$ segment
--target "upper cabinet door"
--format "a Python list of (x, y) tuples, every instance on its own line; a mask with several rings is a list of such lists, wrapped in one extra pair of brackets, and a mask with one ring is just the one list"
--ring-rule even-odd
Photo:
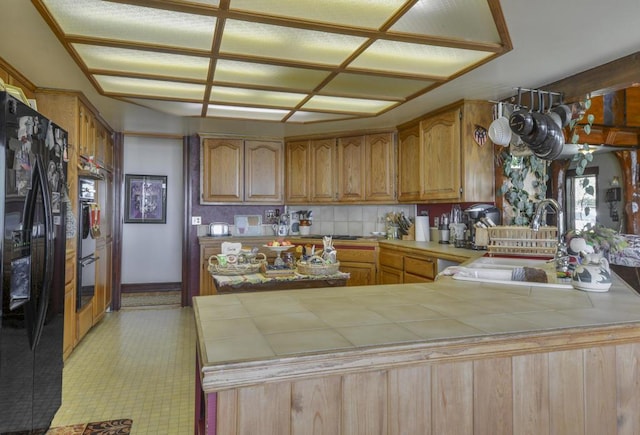
[(274, 141), (249, 140), (245, 142), (245, 172), (244, 179), (245, 183), (244, 200), (247, 202), (272, 202), (282, 203), (283, 199), (283, 149), (282, 142)]
[(338, 200), (341, 202), (356, 202), (365, 200), (365, 173), (366, 155), (365, 136), (356, 136), (352, 137), (338, 138), (337, 152)]
[(213, 138), (204, 138), (202, 148), (202, 172), (201, 176), (202, 190), (202, 202), (243, 202), (244, 163), (243, 139)]
[(307, 203), (310, 199), (310, 170), (311, 160), (309, 143), (308, 139), (303, 141), (295, 141), (286, 143), (285, 168), (286, 166), (285, 175), (286, 203)]
[(313, 140), (310, 142), (311, 160), (310, 197), (311, 202), (331, 202), (336, 201), (337, 197), (336, 162), (336, 140), (332, 138), (330, 139)]
[(395, 172), (396, 165), (394, 141), (394, 137), (393, 133), (383, 133), (365, 136), (365, 199), (368, 201), (385, 201), (383, 202), (395, 201)]
[(461, 193), (461, 164), (460, 141), (460, 109), (456, 108), (426, 119), (420, 122), (420, 139), (424, 152), (424, 189), (423, 200), (459, 200)]
[(398, 201), (405, 202), (410, 202), (422, 200), (423, 184), (423, 179), (422, 175), (424, 168), (423, 154), (420, 141), (420, 125), (417, 123), (398, 131)]

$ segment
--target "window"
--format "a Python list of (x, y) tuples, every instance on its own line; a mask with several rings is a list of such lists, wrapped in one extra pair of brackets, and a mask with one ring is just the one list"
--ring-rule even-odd
[(580, 230), (588, 223), (595, 225), (597, 218), (597, 205), (598, 201), (597, 194), (597, 185), (598, 167), (594, 168), (586, 168), (583, 175), (577, 175), (574, 170), (568, 171), (566, 183), (567, 199), (566, 209), (567, 211), (567, 228)]

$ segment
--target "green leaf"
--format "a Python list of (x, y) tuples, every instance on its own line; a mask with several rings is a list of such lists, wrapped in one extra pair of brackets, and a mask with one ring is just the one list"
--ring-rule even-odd
[(584, 210), (585, 216), (589, 216), (591, 208), (590, 210), (590, 206), (589, 208), (588, 206), (584, 208)]
[(572, 139), (571, 143), (576, 144), (577, 144), (579, 139), (579, 135), (574, 133), (573, 137), (572, 135)]
[(589, 114), (587, 118), (587, 121), (590, 125), (594, 123), (595, 119), (595, 116), (593, 114)]
[(572, 158), (572, 161), (577, 161), (581, 159), (582, 158), (580, 154), (578, 153), (579, 154), (574, 154)]
[(584, 167), (582, 166), (577, 166), (575, 169), (577, 175), (583, 175), (584, 171)]
[(585, 125), (584, 125), (583, 129), (585, 133), (585, 134), (589, 135), (591, 131), (591, 125), (587, 124)]
[(578, 163), (578, 167), (582, 168), (583, 170), (587, 165), (587, 160), (586, 158), (581, 160)]
[(587, 110), (591, 107), (591, 101), (590, 99), (586, 99), (584, 103), (586, 111)]
[(592, 153), (586, 153), (585, 156), (586, 161), (591, 162), (593, 161), (593, 157), (594, 158)]
[(594, 186), (589, 186), (585, 188), (585, 193), (589, 195), (594, 195), (595, 191)]
[(583, 188), (587, 187), (590, 183), (590, 179), (588, 178), (583, 178), (581, 182), (581, 185)]

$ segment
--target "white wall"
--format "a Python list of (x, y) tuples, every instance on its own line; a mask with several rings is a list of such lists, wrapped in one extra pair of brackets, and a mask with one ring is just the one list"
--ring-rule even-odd
[(131, 284), (181, 282), (182, 278), (181, 266), (183, 210), (184, 199), (183, 190), (182, 140), (125, 136), (123, 174), (156, 175), (167, 176), (167, 213), (166, 224), (123, 224), (122, 263), (122, 284)]

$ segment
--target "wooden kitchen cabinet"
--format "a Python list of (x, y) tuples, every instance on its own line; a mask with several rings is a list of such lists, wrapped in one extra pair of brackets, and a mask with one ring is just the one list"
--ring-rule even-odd
[(342, 137), (289, 141), (286, 146), (285, 171), (285, 199), (287, 203), (386, 203), (395, 201), (395, 155), (394, 132), (381, 133)]
[[(107, 169), (98, 185), (98, 198), (101, 208), (101, 220), (102, 246), (110, 245), (113, 232), (114, 188), (112, 175), (109, 171), (114, 169), (113, 131), (89, 102), (81, 92), (46, 89), (37, 89), (35, 95), (40, 112), (67, 131), (68, 135), (68, 158), (67, 179), (71, 204), (75, 219), (79, 220), (78, 209), (78, 164), (83, 162), (82, 156), (86, 157), (93, 156), (99, 164)], [(86, 305), (82, 310), (76, 313), (77, 259), (77, 236), (66, 239), (66, 266), (65, 309), (64, 356), (68, 356), (74, 348), (92, 327), (104, 314), (111, 301), (112, 269), (111, 252), (99, 253), (107, 261), (98, 267), (105, 278), (98, 284), (96, 292), (100, 292), (102, 296)]]
[(378, 248), (376, 245), (351, 244), (339, 242), (334, 242), (334, 247), (337, 252), (337, 258), (340, 263), (340, 271), (351, 274), (346, 286), (351, 286), (372, 285), (376, 284)]
[(488, 128), (492, 120), (490, 103), (479, 101), (462, 101), (399, 127), (398, 173), (399, 181), (398, 202), (492, 202), (495, 198), (493, 163), (493, 145), (488, 139), (483, 143), (478, 143), (474, 137), (477, 128)]
[(317, 203), (326, 203), (335, 201), (337, 196), (336, 163), (336, 143), (335, 139), (310, 140), (310, 177), (309, 181), (310, 185), (310, 202)]
[(276, 141), (252, 140), (246, 140), (239, 138), (206, 138), (202, 139), (202, 151), (201, 200), (202, 204), (213, 203), (275, 203), (279, 204), (283, 202), (283, 149), (282, 142)]
[(393, 132), (377, 134), (338, 138), (338, 202), (387, 202), (395, 200), (395, 153)]
[(285, 202), (290, 203), (324, 203), (335, 202), (337, 195), (336, 166), (337, 162), (336, 155), (336, 142), (334, 138), (325, 139), (293, 141), (286, 144), (285, 159)]
[(402, 253), (391, 249), (381, 248), (379, 254), (379, 261), (380, 267), (378, 279), (378, 284), (399, 284), (403, 283), (403, 277), (404, 261)]
[(430, 253), (414, 249), (410, 249), (387, 247), (381, 247), (379, 256), (380, 270), (378, 280), (380, 284), (418, 283), (427, 282), (432, 282), (437, 274), (438, 268), (438, 258)]

